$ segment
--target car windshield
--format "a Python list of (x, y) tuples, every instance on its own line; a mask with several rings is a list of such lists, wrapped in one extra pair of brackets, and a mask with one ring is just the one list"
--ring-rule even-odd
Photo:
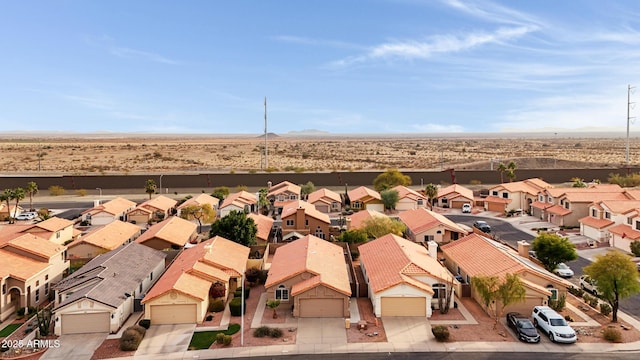
[(556, 267), (559, 269), (569, 269), (569, 268), (566, 264), (562, 263), (561, 263)]
[(567, 324), (565, 320), (561, 318), (552, 318), (554, 319), (550, 319), (550, 324), (553, 326), (567, 326)]
[(533, 329), (534, 327), (532, 323), (530, 321), (526, 320), (520, 320), (519, 323), (519, 327), (523, 329)]

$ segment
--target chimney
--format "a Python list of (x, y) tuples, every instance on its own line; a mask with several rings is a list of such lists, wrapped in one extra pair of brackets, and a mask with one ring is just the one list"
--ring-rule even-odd
[(272, 187), (272, 183), (273, 182), (269, 181), (267, 183), (267, 189), (270, 189)]
[(100, 200), (94, 200), (94, 205), (92, 206), (97, 207), (100, 205)]
[(521, 257), (528, 258), (529, 258), (529, 255), (530, 245), (527, 241), (523, 240), (517, 242), (517, 247), (518, 253)]
[(432, 240), (427, 243), (429, 255), (433, 258), (437, 260), (437, 254), (438, 244), (434, 241)]
[(346, 216), (345, 221), (346, 230), (349, 230), (351, 227), (351, 218)]

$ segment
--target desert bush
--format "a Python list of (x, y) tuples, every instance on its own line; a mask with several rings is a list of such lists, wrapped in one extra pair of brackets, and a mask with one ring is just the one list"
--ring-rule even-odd
[(570, 293), (577, 297), (582, 298), (585, 292), (583, 289), (576, 287), (572, 287), (567, 289), (569, 293)]
[(272, 329), (267, 326), (262, 326), (254, 330), (254, 334), (253, 332), (254, 337), (262, 338), (270, 335), (271, 330)]
[(469, 181), (469, 184), (472, 185), (480, 185), (483, 183), (479, 180), (473, 179)]
[[(232, 316), (241, 316), (242, 314), (242, 299), (238, 297), (236, 297), (229, 302), (229, 306), (230, 312)], [(246, 305), (244, 308), (244, 312), (246, 313)]]
[(432, 326), (432, 332), (435, 337), (437, 341), (446, 341), (448, 340), (450, 335), (449, 331), (447, 327), (442, 325), (437, 325), (439, 326)]
[(250, 268), (245, 273), (247, 281), (248, 281), (251, 283), (255, 283), (258, 279), (260, 274), (260, 270), (256, 268)]
[(597, 308), (599, 302), (597, 297), (591, 297), (589, 300), (589, 305), (593, 308)]
[(640, 257), (640, 241), (636, 240), (635, 240), (630, 243), (630, 249), (632, 253), (633, 253), (635, 257)]
[(211, 312), (219, 312), (224, 311), (225, 307), (225, 304), (223, 300), (213, 300), (215, 301), (211, 301), (209, 304), (208, 310)]
[(605, 316), (608, 316), (612, 311), (612, 309), (610, 305), (606, 303), (602, 303), (599, 305), (600, 311), (600, 313)]
[(65, 191), (65, 189), (61, 186), (55, 185), (51, 185), (48, 189), (51, 196), (59, 196), (64, 195)]
[(270, 336), (273, 338), (278, 338), (282, 337), (283, 333), (281, 329), (277, 328), (272, 328), (270, 332)]
[(550, 300), (549, 303), (549, 307), (550, 307), (557, 312), (561, 312), (564, 308), (566, 305), (566, 295), (564, 294), (560, 294), (556, 300)]
[(622, 336), (621, 332), (617, 329), (608, 327), (603, 330), (603, 338), (606, 340), (610, 342), (618, 343), (622, 342)]
[(145, 336), (147, 328), (146, 330), (146, 328), (139, 325), (134, 325), (132, 326), (127, 328), (127, 330), (132, 330), (136, 331), (143, 337)]
[[(234, 298), (238, 297), (242, 297), (242, 288), (239, 288), (235, 290), (234, 294)], [(246, 299), (249, 297), (250, 289), (251, 288), (245, 287), (244, 292), (244, 298)]]
[(87, 190), (85, 189), (79, 189), (75, 190), (76, 195), (82, 197), (86, 196), (87, 194)]
[(258, 278), (258, 283), (261, 284), (265, 284), (267, 279), (268, 271), (266, 270), (261, 270), (259, 275)]
[(582, 296), (583, 300), (587, 303), (589, 303), (592, 298), (593, 297), (586, 292), (584, 292)]
[(209, 296), (213, 298), (220, 298), (225, 296), (226, 292), (226, 290), (225, 285), (219, 282), (214, 282), (211, 286), (209, 290)]
[(123, 332), (119, 342), (120, 342), (120, 350), (125, 351), (136, 351), (143, 337), (140, 332), (132, 328), (128, 328)]
[(151, 323), (150, 319), (143, 319), (139, 321), (138, 324), (139, 325), (144, 328), (148, 330), (151, 324)]
[(224, 333), (219, 333), (215, 335), (217, 336), (216, 337), (215, 342), (218, 344), (223, 344), (225, 335)]
[(232, 341), (232, 336), (230, 335), (224, 335), (223, 341), (223, 345), (226, 346), (227, 346), (231, 345)]

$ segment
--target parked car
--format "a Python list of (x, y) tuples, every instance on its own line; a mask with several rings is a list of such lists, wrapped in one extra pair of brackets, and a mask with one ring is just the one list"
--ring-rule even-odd
[(484, 221), (480, 220), (473, 222), (473, 226), (481, 231), (485, 233), (489, 233), (491, 232), (491, 228), (489, 224)]
[(540, 340), (540, 336), (534, 325), (532, 323), (527, 317), (519, 313), (513, 312), (508, 313), (506, 318), (508, 326), (513, 329), (517, 336), (519, 340), (530, 343), (538, 343)]
[(580, 277), (579, 284), (580, 286), (583, 290), (588, 291), (592, 293), (596, 296), (598, 296), (598, 291), (597, 286), (595, 280), (594, 280), (587, 275), (583, 275)]
[(23, 212), (16, 217), (16, 220), (32, 220), (36, 218), (37, 216), (38, 215), (34, 212)]
[(472, 209), (472, 208), (471, 204), (467, 203), (464, 203), (462, 207), (462, 213), (471, 213)]
[(565, 278), (569, 278), (575, 275), (573, 271), (569, 266), (564, 263), (559, 263), (554, 271), (554, 273), (561, 277)]
[(547, 334), (552, 342), (573, 343), (577, 342), (577, 336), (574, 330), (570, 327), (562, 316), (548, 306), (534, 306), (532, 313), (533, 322), (535, 326), (540, 328), (543, 332)]

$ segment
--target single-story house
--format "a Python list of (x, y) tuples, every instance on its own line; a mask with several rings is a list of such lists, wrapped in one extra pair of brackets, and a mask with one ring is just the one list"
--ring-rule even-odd
[(265, 285), (268, 300), (277, 299), (281, 301), (281, 306), (291, 307), (294, 317), (329, 317), (350, 318), (349, 306), (351, 290), (344, 253), (342, 247), (311, 235), (307, 235), (302, 238), (278, 248), (274, 255)]
[(440, 214), (424, 208), (420, 208), (399, 213), (400, 220), (407, 226), (407, 237), (414, 242), (423, 242), (434, 241), (439, 244), (446, 243), (454, 241), (467, 234), (466, 230), (444, 216)]
[(360, 186), (347, 192), (347, 194), (350, 204), (351, 209), (358, 211), (366, 209), (379, 211), (380, 212), (384, 212), (384, 205), (378, 192), (364, 186)]
[(207, 312), (209, 303), (209, 291), (214, 283), (222, 283), (225, 287), (225, 296), (234, 291), (241, 283), (242, 275), (245, 270), (250, 250), (249, 248), (229, 240), (217, 236), (192, 247), (184, 250), (175, 260), (154, 286), (149, 291), (141, 302), (144, 306), (144, 319), (150, 319), (152, 324), (203, 323)]
[(116, 220), (126, 221), (127, 213), (135, 208), (137, 204), (134, 202), (121, 197), (117, 197), (102, 204), (98, 204), (92, 208), (87, 210), (82, 213), (82, 220), (88, 222), (92, 225), (98, 226), (101, 225), (106, 225)]
[(153, 248), (158, 250), (169, 249), (178, 249), (184, 246), (193, 240), (197, 238), (197, 224), (173, 215), (159, 223), (153, 225), (137, 238), (136, 242)]
[(24, 233), (30, 233), (58, 244), (63, 244), (76, 238), (80, 235), (80, 232), (73, 228), (74, 222), (72, 221), (60, 218), (54, 216), (48, 219), (30, 226), (22, 231)]
[(181, 216), (181, 210), (188, 206), (201, 206), (206, 204), (211, 205), (212, 209), (217, 210), (220, 202), (218, 198), (212, 196), (204, 193), (195, 196), (190, 198), (178, 206), (177, 207), (177, 216)]
[(102, 333), (116, 333), (134, 311), (134, 299), (140, 298), (163, 273), (165, 266), (165, 253), (136, 243), (132, 243), (94, 258), (81, 268), (55, 286), (54, 331), (56, 335), (71, 334)]
[(347, 230), (351, 230), (360, 229), (364, 227), (369, 220), (375, 218), (388, 217), (388, 216), (380, 212), (373, 210), (362, 210), (346, 217), (345, 220)]
[(339, 194), (331, 190), (325, 188), (321, 188), (313, 192), (308, 195), (307, 202), (314, 205), (319, 212), (325, 213), (338, 212), (342, 210), (342, 200)]
[[(432, 313), (432, 308), (439, 308), (438, 296), (446, 297), (446, 289), (452, 289), (456, 282), (453, 276), (437, 259), (437, 245), (432, 242), (429, 252), (424, 246), (392, 234), (388, 234), (369, 242), (363, 244), (358, 247), (360, 254), (360, 264), (368, 286), (368, 294), (373, 306), (374, 312), (377, 317), (386, 316), (415, 316), (430, 317)], [(453, 307), (454, 297), (451, 295), (449, 305)]]
[(256, 211), (257, 207), (257, 196), (254, 194), (245, 191), (241, 191), (236, 193), (231, 194), (220, 204), (219, 209), (219, 214), (220, 218), (227, 216), (231, 211), (247, 212), (248, 213)]
[(168, 217), (173, 214), (173, 210), (177, 203), (177, 201), (162, 195), (156, 197), (142, 203), (132, 210), (127, 213), (127, 219), (138, 224), (145, 224), (151, 221), (160, 221)]
[(96, 228), (69, 244), (67, 254), (70, 259), (90, 259), (100, 254), (113, 250), (118, 247), (125, 245), (135, 240), (141, 233), (141, 228), (136, 225), (118, 220), (115, 220), (105, 225)]
[(428, 198), (423, 194), (401, 185), (399, 185), (391, 189), (398, 192), (399, 199), (395, 207), (396, 210), (400, 211), (416, 209), (418, 208), (427, 206), (428, 202)]
[(446, 208), (456, 208), (460, 209), (465, 204), (470, 204), (472, 207), (474, 204), (474, 196), (472, 190), (458, 184), (453, 184), (446, 187), (439, 189), (437, 196), (435, 200), (437, 205), (438, 206)]

